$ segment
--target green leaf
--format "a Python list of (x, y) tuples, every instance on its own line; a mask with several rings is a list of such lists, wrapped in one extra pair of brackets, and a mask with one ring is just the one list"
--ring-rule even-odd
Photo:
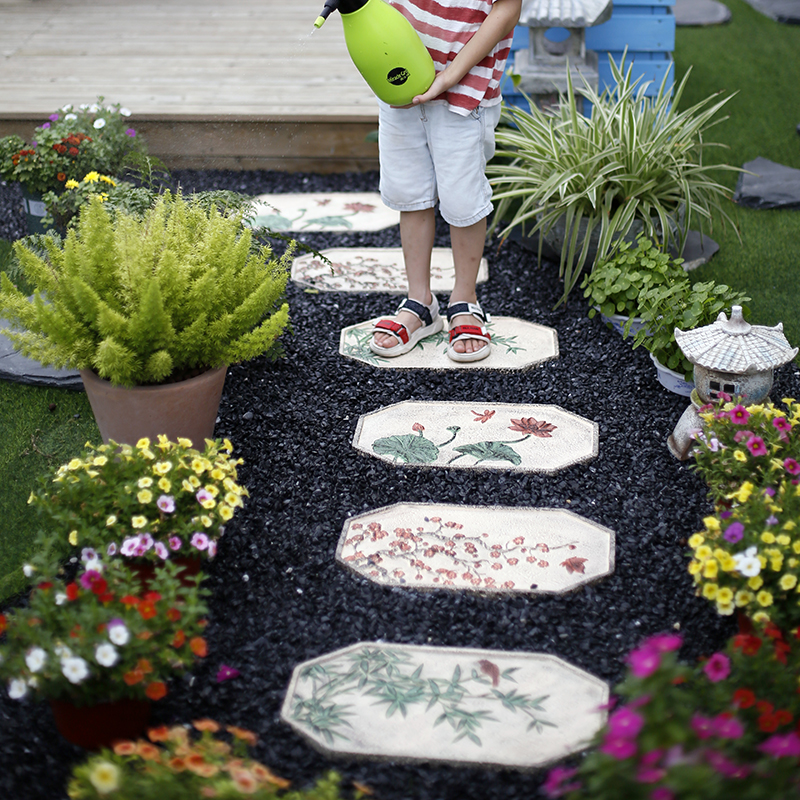
[(422, 436), (414, 434), (403, 434), (377, 439), (371, 447), (376, 454), (392, 456), (396, 460), (411, 464), (423, 464), (435, 462), (439, 455), (439, 450), (434, 443)]
[(463, 455), (472, 455), (476, 460), (476, 464), (485, 461), (506, 461), (516, 465), (521, 464), (521, 456), (505, 443), (496, 441), (488, 441), (472, 444), (468, 444), (459, 446), (454, 449)]

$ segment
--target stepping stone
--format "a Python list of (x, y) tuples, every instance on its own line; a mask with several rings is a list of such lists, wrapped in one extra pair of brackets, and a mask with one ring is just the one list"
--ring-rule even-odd
[(761, 157), (744, 164), (742, 168), (754, 174), (740, 173), (733, 197), (734, 202), (747, 207), (759, 209), (784, 208), (800, 208), (800, 171)]
[[(719, 250), (719, 244), (708, 236), (698, 231), (688, 230), (682, 255), (683, 261), (682, 266), (686, 272), (691, 271), (708, 262)], [(671, 251), (672, 256), (677, 258), (677, 250)]]
[(336, 552), (336, 559), (342, 565), (377, 584), (422, 589), (468, 590), (494, 594), (523, 593), (564, 593), (607, 576), (613, 571), (615, 533), (611, 530), (564, 509), (508, 508), (440, 504), (404, 503), (383, 508), (351, 518), (345, 524)]
[(254, 226), (264, 226), (274, 231), (293, 232), (328, 231), (335, 232), (358, 231), (377, 231), (399, 224), (400, 214), (384, 205), (378, 193), (363, 193), (295, 193), (259, 195), (256, 199)]
[[(290, 275), (296, 283), (327, 292), (388, 292), (406, 294), (408, 290), (402, 248), (334, 248), (320, 252), (331, 261), (330, 266), (312, 253), (295, 258)], [(431, 288), (433, 292), (450, 292), (454, 286), (455, 276), (451, 248), (433, 248), (431, 263)], [(488, 278), (488, 265), (486, 259), (481, 259), (477, 282), (484, 283)]]
[(390, 369), (484, 369), (523, 370), (558, 357), (559, 352), (557, 331), (551, 328), (511, 317), (493, 317), (487, 325), (492, 337), (491, 354), (484, 359), (473, 362), (456, 362), (447, 356), (449, 335), (446, 330), (421, 340), (409, 353), (389, 358), (376, 355), (369, 348), (372, 326), (380, 317), (372, 320), (345, 328), (341, 333), (339, 351), (341, 355), (375, 366)]
[(800, 24), (800, 3), (796, 0), (744, 0), (755, 9), (779, 22), (790, 24)]
[(715, 0), (675, 0), (673, 10), (676, 26), (706, 26), (722, 24), (728, 22), (731, 18), (730, 9), (722, 3)]
[(353, 440), (356, 449), (389, 463), (428, 467), (502, 469), (523, 472), (551, 473), (594, 458), (598, 452), (598, 424), (556, 406), (496, 403), (406, 400), (361, 416)]
[(325, 755), (529, 769), (542, 766), (582, 750), (605, 722), (609, 688), (603, 681), (549, 654), (361, 642), (295, 666), (280, 717)]
[(7, 380), (28, 385), (83, 390), (83, 383), (78, 371), (43, 366), (39, 362), (21, 355), (6, 336), (2, 334), (3, 330), (11, 328), (10, 323), (6, 320), (0, 318), (0, 379)]

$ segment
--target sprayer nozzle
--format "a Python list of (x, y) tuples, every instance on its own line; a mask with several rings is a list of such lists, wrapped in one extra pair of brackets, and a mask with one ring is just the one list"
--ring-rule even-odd
[(325, 21), (326, 17), (319, 15), (313, 24), (316, 29), (321, 28)]

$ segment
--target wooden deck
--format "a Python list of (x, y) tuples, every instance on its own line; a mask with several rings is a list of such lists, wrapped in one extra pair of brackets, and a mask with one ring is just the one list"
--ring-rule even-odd
[(119, 102), (133, 111), (132, 123), (146, 138), (150, 151), (174, 168), (276, 169), (315, 171), (365, 170), (377, 168), (377, 145), (365, 142), (365, 136), (377, 126), (377, 102), (346, 53), (339, 14), (333, 14), (324, 27), (310, 34), (323, 0), (88, 0), (0, 0), (0, 136), (15, 132), (28, 140), (34, 127), (63, 105), (94, 102), (101, 94), (107, 102)]

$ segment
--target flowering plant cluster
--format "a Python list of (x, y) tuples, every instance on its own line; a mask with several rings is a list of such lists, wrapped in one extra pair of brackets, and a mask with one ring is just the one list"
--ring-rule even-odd
[(144, 151), (144, 144), (128, 120), (131, 112), (119, 104), (103, 105), (103, 97), (99, 97), (97, 102), (76, 107), (67, 105), (50, 115), (48, 119), (35, 129), (33, 138), (28, 144), (20, 136), (10, 136), (0, 140), (0, 176), (7, 180), (18, 181), (31, 192), (42, 193), (52, 190), (60, 191), (69, 179), (78, 180), (90, 170), (117, 176), (129, 154)]
[(733, 637), (725, 651), (716, 653), (693, 668), (678, 663), (676, 656), (683, 640), (678, 635), (660, 635), (650, 638), (628, 656), (629, 674), (616, 691), (625, 703), (614, 705), (607, 722), (595, 739), (596, 749), (575, 769), (559, 767), (551, 771), (543, 789), (548, 798), (567, 796), (573, 800), (595, 798), (635, 800), (719, 800), (734, 798), (789, 800), (800, 793), (800, 695), (797, 688), (800, 665), (800, 630), (785, 635), (773, 626), (767, 626), (763, 636), (741, 635)]
[(770, 403), (745, 406), (720, 392), (721, 398), (717, 405), (708, 404), (701, 409), (700, 415), (703, 422), (703, 431), (697, 438), (693, 452), (696, 470), (708, 484), (711, 496), (717, 502), (732, 498), (730, 493), (747, 481), (758, 487), (775, 486), (778, 482), (796, 480), (800, 474), (800, 438), (795, 427), (800, 419), (800, 403), (791, 398), (784, 398), (785, 410)]
[(44, 194), (42, 199), (47, 211), (42, 223), (49, 226), (55, 225), (62, 231), (66, 230), (69, 223), (76, 219), (81, 207), (87, 203), (90, 197), (97, 195), (104, 202), (117, 195), (138, 191), (134, 185), (100, 173), (94, 169), (85, 174), (81, 180), (70, 178), (64, 184), (62, 192), (50, 191)]
[(82, 555), (80, 566), (73, 580), (46, 579), (33, 588), (28, 606), (0, 616), (0, 634), (5, 631), (6, 641), (0, 648), (0, 674), (12, 699), (22, 699), (29, 694), (68, 701), (77, 705), (96, 703), (98, 695), (107, 700), (146, 697), (157, 701), (167, 693), (166, 682), (172, 674), (190, 666), (196, 658), (206, 656), (207, 648), (202, 632), (206, 608), (201, 596), (207, 592), (177, 577), (178, 567), (170, 563), (158, 568), (145, 590), (140, 579), (119, 561), (102, 562), (96, 552), (86, 548)]
[(217, 548), (217, 540), (249, 492), (237, 483), (236, 467), (242, 460), (231, 458), (232, 446), (228, 439), (222, 442), (206, 440), (203, 451), (194, 449), (189, 439), (181, 438), (172, 443), (162, 434), (154, 444), (146, 437), (133, 446), (112, 442), (97, 447), (87, 443), (84, 454), (59, 467), (52, 479), (43, 481), (43, 490), (31, 494), (29, 501), (46, 519), (50, 531), (45, 536), (38, 563), (45, 565), (53, 559), (73, 554), (76, 548), (91, 548), (105, 558), (120, 556), (164, 562), (172, 555), (191, 555), (213, 558)]
[(113, 752), (106, 750), (75, 767), (68, 788), (68, 796), (73, 800), (100, 800), (105, 797), (120, 800), (137, 800), (147, 797), (175, 800), (193, 800), (204, 797), (237, 798), (247, 796), (259, 800), (270, 800), (279, 796), (284, 800), (337, 800), (340, 796), (338, 774), (331, 772), (308, 791), (286, 790), (290, 782), (275, 775), (265, 766), (249, 757), (247, 747), (257, 744), (257, 737), (250, 731), (231, 725), (223, 726), (210, 719), (200, 719), (189, 725), (162, 726), (148, 730), (148, 740), (120, 741), (114, 744)]

